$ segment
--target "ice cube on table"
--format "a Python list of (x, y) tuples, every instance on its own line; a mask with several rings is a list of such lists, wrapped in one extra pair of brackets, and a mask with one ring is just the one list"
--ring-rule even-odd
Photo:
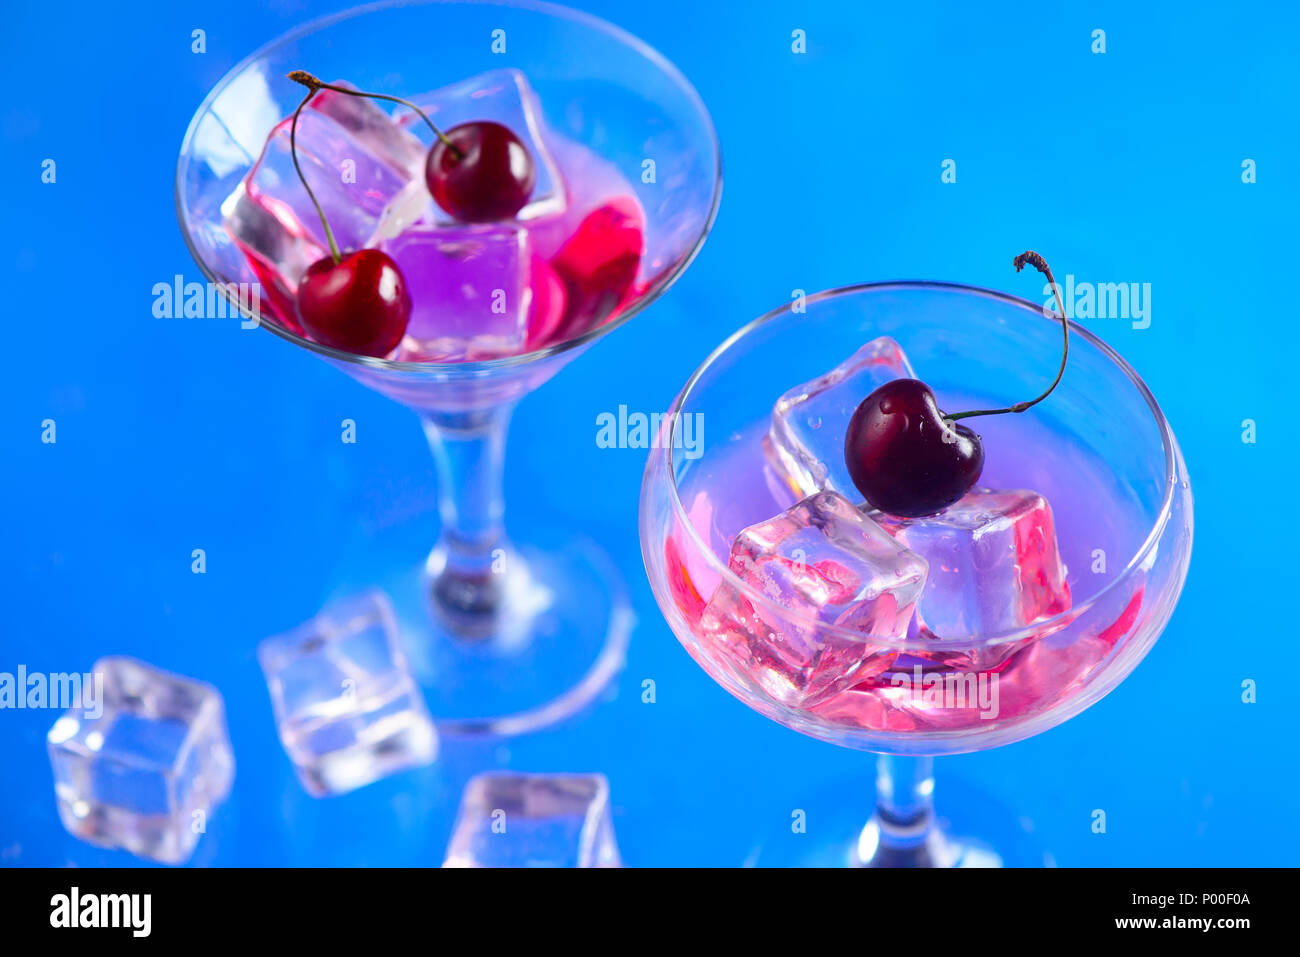
[(198, 827), (229, 794), (234, 776), (234, 763), (221, 695), (209, 684), (171, 674), (134, 659), (114, 656), (96, 661), (92, 673), (101, 685), (93, 695), (83, 687), (79, 706), (65, 712), (47, 734), (47, 746), (53, 770), (58, 811), (68, 832), (91, 843), (124, 849), (142, 857), (176, 865), (189, 859), (204, 828)]
[(476, 775), (467, 783), (443, 867), (619, 867), (621, 863), (610, 816), (608, 782), (602, 774), (531, 774), (493, 772)]
[[(543, 136), (543, 122), (538, 101), (523, 73), (516, 69), (504, 68), (492, 70), (433, 91), (407, 98), (427, 114), (430, 120), (443, 131), (470, 121), (493, 121), (508, 127), (524, 144), (534, 161), (536, 177), (530, 200), (516, 213), (515, 220), (525, 222), (559, 213), (565, 209), (565, 191), (559, 171)], [(398, 107), (394, 114), (402, 128), (432, 142), (432, 133), (422, 119), (407, 107)], [(430, 210), (436, 223), (450, 225), (456, 222), (452, 216), (433, 203)]]
[(842, 363), (822, 376), (786, 391), (775, 403), (769, 432), (764, 441), (764, 449), (773, 465), (783, 475), (797, 494), (806, 496), (824, 488), (832, 488), (857, 500), (857, 493), (844, 461), (844, 439), (851, 418), (858, 405), (879, 386), (898, 378), (915, 378), (914, 373), (899, 344), (891, 337), (883, 336), (868, 342)]
[(327, 606), (313, 619), (287, 633), (264, 640), (256, 650), (267, 681), (280, 739), (304, 787), (315, 796), (343, 793), (402, 770), (431, 763), (437, 752), (437, 736), (422, 696), (410, 672), (398, 641), (396, 624), (387, 597), (374, 590)]
[[(976, 489), (937, 515), (903, 520), (872, 511), (870, 516), (908, 548), (929, 562), (929, 576), (917, 606), (916, 632), (922, 637), (950, 639), (979, 639), (1018, 631), (1069, 610), (1071, 601), (1066, 569), (1060, 558), (1051, 507), (1044, 497), (1033, 491)], [(993, 667), (1034, 637), (1023, 640), (971, 646), (968, 666), (980, 668)]]
[[(888, 642), (903, 637), (926, 579), (926, 561), (897, 541), (836, 491), (828, 490), (810, 496), (774, 518), (745, 528), (731, 545), (729, 570), (777, 607), (777, 611), (751, 598), (725, 579), (719, 584), (703, 614), (700, 627), (706, 643), (721, 653), (735, 670), (785, 705), (804, 705), (841, 690), (887, 667), (897, 652)], [(828, 633), (826, 625), (854, 633), (848, 636)]]
[(532, 304), (530, 247), (526, 230), (512, 223), (451, 226), (417, 225), (378, 246), (395, 260), (406, 280), (413, 305), (405, 337), (396, 358), (407, 361), (475, 360), (521, 353), (528, 338), (528, 322)]

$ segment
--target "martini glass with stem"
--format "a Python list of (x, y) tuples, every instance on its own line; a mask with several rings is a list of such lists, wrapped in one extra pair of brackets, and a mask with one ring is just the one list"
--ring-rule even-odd
[[(427, 2), (374, 4), (310, 23), (266, 45), (228, 72), (201, 104), (184, 138), (177, 171), (176, 202), (183, 233), (199, 269), (224, 292), (258, 279), (223, 225), (222, 206), (254, 164), (271, 129), (294, 111), (303, 90), (283, 77), (304, 68), (326, 79), (343, 78), (360, 90), (408, 97), (493, 70), (517, 69), (536, 95), (546, 129), (620, 173), (644, 212), (644, 248), (635, 295), (604, 322), (579, 334), (517, 355), (463, 362), (401, 361), (350, 354), (311, 340), (284, 322), (263, 315), (260, 325), (417, 413), (435, 459), (441, 535), (427, 558), (412, 555), (406, 572), (378, 582), (349, 582), (347, 587), (380, 584), (392, 601), (409, 659), (442, 731), (454, 733), (515, 734), (553, 723), (581, 709), (604, 688), (622, 665), (632, 622), (620, 577), (599, 548), (571, 529), (538, 530), (536, 502), (517, 514), (529, 533), (507, 537), (502, 486), (507, 428), (515, 405), (602, 337), (646, 308), (676, 280), (697, 253), (712, 225), (721, 190), (719, 145), (709, 115), (695, 90), (666, 58), (622, 30), (584, 13), (542, 3)], [(647, 158), (654, 160), (655, 176), (642, 176)]]
[[(859, 802), (870, 786), (829, 797), (830, 811), (810, 821), (806, 835), (773, 835), (752, 860), (762, 864), (961, 866), (1043, 864), (1043, 855), (1017, 823), (1002, 824), (961, 798), (935, 813), (933, 757), (1003, 746), (1051, 728), (1099, 701), (1137, 666), (1166, 626), (1183, 586), (1192, 548), (1192, 498), (1180, 450), (1156, 400), (1134, 370), (1110, 346), (1072, 322), (1069, 367), (1052, 397), (1025, 413), (978, 420), (986, 457), (979, 485), (993, 489), (1034, 489), (1050, 503), (1071, 597), (1062, 611), (1016, 631), (965, 636), (873, 635), (826, 623), (807, 610), (755, 587), (728, 567), (729, 547), (740, 530), (774, 517), (801, 496), (790, 491), (765, 448), (774, 400), (790, 388), (817, 378), (882, 335), (896, 339), (918, 376), (934, 388), (943, 409), (1004, 408), (1040, 391), (1061, 358), (1061, 320), (1044, 307), (987, 289), (933, 282), (879, 282), (815, 294), (802, 312), (787, 304), (735, 332), (693, 373), (671, 408), (646, 467), (639, 513), (643, 558), (655, 597), (674, 635), (708, 674), (738, 699), (765, 716), (829, 744), (878, 753), (874, 809)], [(826, 697), (791, 701), (758, 673), (753, 635), (772, 643), (796, 640), (839, 659), (875, 662), (865, 678)], [(749, 651), (738, 653), (713, 611), (722, 600), (752, 611)], [(701, 416), (714, 440), (690, 458), (673, 438), (687, 416)], [(843, 454), (843, 422), (822, 451)], [(944, 696), (943, 688), (972, 692), (968, 698)]]

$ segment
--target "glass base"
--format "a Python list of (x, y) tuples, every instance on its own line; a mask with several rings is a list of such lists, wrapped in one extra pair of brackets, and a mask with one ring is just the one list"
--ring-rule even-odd
[(376, 584), (390, 597), (411, 671), (423, 692), (440, 735), (507, 736), (527, 733), (559, 722), (586, 708), (606, 689), (623, 666), (634, 620), (621, 577), (606, 554), (588, 539), (574, 538), (548, 549), (522, 544), (502, 553), (493, 571), (500, 577), (501, 608), (486, 628), (480, 620), (470, 635), (440, 617), (432, 601), (432, 571), (438, 563), (437, 553), (427, 562)]
[[(814, 796), (801, 805), (803, 830), (798, 832), (790, 823), (766, 835), (744, 864), (757, 867), (1051, 867), (1055, 863), (1036, 843), (1031, 824), (974, 786), (959, 779), (944, 778), (936, 789), (938, 813), (932, 827), (918, 826), (908, 840), (901, 829), (875, 817), (864, 820), (871, 804), (863, 799), (874, 793), (871, 777), (863, 777)], [(881, 840), (885, 830), (893, 834), (892, 842)]]

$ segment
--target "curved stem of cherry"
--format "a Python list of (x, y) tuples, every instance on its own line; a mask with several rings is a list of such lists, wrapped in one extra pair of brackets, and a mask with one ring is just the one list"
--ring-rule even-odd
[(307, 192), (320, 218), (333, 260), (337, 264), (341, 262), (341, 256), (334, 237), (326, 218), (324, 211), (307, 181), (300, 167), (296, 151), (296, 130), (299, 116), (303, 108), (315, 94), (316, 90), (309, 86), (308, 92), (295, 111), (292, 119), (290, 135), (291, 155), (295, 171)]
[(978, 416), (1023, 412), (1048, 397), (1060, 383), (1067, 364), (1069, 349), (1069, 325), (1058, 286), (1055, 282), (1051, 269), (1041, 255), (1032, 251), (1027, 251), (1015, 257), (1013, 263), (1017, 272), (1020, 272), (1025, 264), (1032, 265), (1047, 278), (1053, 290), (1060, 316), (1063, 332), (1063, 349), (1061, 363), (1055, 378), (1047, 389), (1040, 395), (1032, 400), (1018, 403), (1006, 408), (993, 410), (980, 410), (942, 416), (949, 421)]
[(320, 218), (333, 260), (336, 264), (341, 262), (341, 254), (322, 208), (301, 170), (296, 151), (296, 129), (301, 111), (318, 91), (323, 89), (346, 95), (387, 100), (404, 105), (415, 111), (429, 126), (434, 133), (453, 153), (460, 160), (464, 154), (440, 131), (420, 108), (407, 100), (383, 94), (366, 93), (323, 82), (306, 71), (296, 70), (286, 74), (288, 78), (306, 87), (307, 93), (294, 112), (290, 132), (291, 156), (295, 170)]
[(384, 94), (364, 92), (326, 83), (306, 71), (296, 70), (288, 74), (288, 78), (305, 86), (312, 92), (321, 89), (356, 97), (380, 99), (401, 104), (415, 111), (424, 121), (440, 141), (451, 150), (458, 160), (464, 158), (463, 152), (453, 144), (420, 108), (410, 101), (397, 97)]

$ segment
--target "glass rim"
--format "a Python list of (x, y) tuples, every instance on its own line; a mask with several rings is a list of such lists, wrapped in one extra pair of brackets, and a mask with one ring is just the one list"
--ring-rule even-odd
[[(543, 0), (382, 0), (315, 18), (272, 39), (232, 66), (206, 95), (192, 117), (182, 141), (175, 174), (174, 203), (186, 247), (204, 277), (242, 318), (257, 320), (258, 329), (264, 326), (277, 336), (324, 357), (378, 371), (443, 374), (449, 378), (479, 377), (520, 367), (577, 349), (619, 328), (658, 299), (678, 280), (698, 255), (715, 222), (721, 198), (723, 178), (721, 148), (713, 118), (695, 88), (672, 62), (640, 38), (597, 16)], [(606, 34), (641, 54), (679, 87), (704, 121), (714, 158), (714, 187), (707, 216), (689, 251), (680, 258), (653, 290), (640, 297), (625, 311), (578, 336), (522, 353), (489, 359), (466, 361), (402, 361), (354, 354), (313, 341), (278, 323), (252, 314), (227, 286), (233, 280), (216, 275), (196, 248), (183, 199), (183, 185), (191, 156), (191, 148), (201, 119), (210, 113), (215, 98), (251, 65), (284, 45), (337, 23), (380, 10), (433, 5), (496, 6), (535, 11), (577, 22)]]
[[(1058, 633), (1102, 600), (1150, 560), (1171, 516), (1178, 483), (1178, 451), (1172, 430), (1153, 394), (1129, 363), (1106, 343), (1074, 320), (1068, 320), (1071, 333), (1095, 347), (1128, 378), (1148, 407), (1160, 434), (1165, 463), (1162, 496), (1158, 513), (1141, 545), (1117, 575), (1081, 602), (1073, 602), (1067, 610), (1019, 629), (966, 638), (931, 638), (916, 640), (869, 635), (792, 612), (741, 580), (699, 535), (681, 500), (676, 482), (675, 442), (684, 404), (703, 375), (739, 340), (766, 324), (792, 312), (793, 301), (772, 310), (740, 327), (720, 343), (691, 375), (671, 405), (667, 418), (670, 425), (664, 458), (671, 503), (675, 518), (712, 569), (748, 600), (783, 617), (809, 625), (818, 632), (853, 642), (878, 644), (899, 649), (958, 650), (1005, 643)], [(1045, 315), (1041, 307), (1018, 296), (969, 284), (932, 280), (887, 280), (835, 287), (806, 297), (806, 305), (865, 292), (881, 292), (891, 290), (939, 290), (990, 298), (1028, 310), (1042, 319), (1056, 323), (1060, 320)]]

